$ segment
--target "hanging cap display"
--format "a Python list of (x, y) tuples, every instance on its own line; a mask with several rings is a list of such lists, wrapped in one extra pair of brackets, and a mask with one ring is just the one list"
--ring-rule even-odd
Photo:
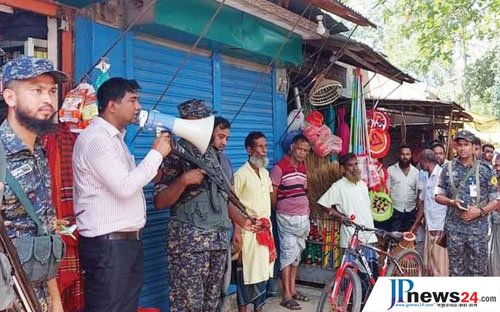
[(321, 127), (321, 126), (323, 123), (324, 118), (322, 114), (320, 112), (316, 111), (311, 111), (305, 119), (305, 121), (317, 127)]

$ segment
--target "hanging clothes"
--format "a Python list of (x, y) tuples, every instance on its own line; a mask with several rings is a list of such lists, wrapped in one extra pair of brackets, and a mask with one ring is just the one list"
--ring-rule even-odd
[[(69, 131), (69, 123), (59, 123), (56, 132), (45, 136), (46, 151), (52, 178), (52, 196), (56, 210), (57, 219), (69, 217), (74, 215), (73, 206), (73, 185), (72, 156), (74, 143), (77, 135)], [(66, 246), (66, 253), (61, 263), (57, 277), (58, 286), (60, 291), (64, 309), (66, 311), (82, 311), (84, 306), (83, 285), (80, 269), (78, 250), (78, 242), (68, 236), (63, 236)]]
[(350, 139), (350, 130), (348, 125), (345, 121), (345, 108), (341, 107), (342, 108), (338, 108), (338, 135), (342, 140), (342, 149), (340, 154), (343, 155), (348, 153), (349, 151)]

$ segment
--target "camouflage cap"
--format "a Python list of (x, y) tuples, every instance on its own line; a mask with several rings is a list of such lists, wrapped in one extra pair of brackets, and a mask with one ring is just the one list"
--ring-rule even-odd
[(473, 142), (474, 138), (475, 140), (475, 135), (471, 132), (467, 130), (461, 130), (457, 132), (454, 138), (454, 141), (458, 141), (459, 139), (463, 139), (469, 142)]
[(213, 110), (208, 109), (203, 100), (193, 99), (184, 102), (178, 105), (179, 116), (184, 119), (189, 117), (196, 118), (205, 118), (215, 113)]
[(24, 80), (36, 77), (43, 74), (50, 74), (54, 78), (56, 83), (65, 82), (69, 79), (64, 72), (55, 70), (53, 64), (50, 60), (43, 58), (38, 58), (22, 56), (11, 61), (7, 63), (3, 66), (3, 71), (2, 82), (4, 86), (9, 82), (13, 80)]

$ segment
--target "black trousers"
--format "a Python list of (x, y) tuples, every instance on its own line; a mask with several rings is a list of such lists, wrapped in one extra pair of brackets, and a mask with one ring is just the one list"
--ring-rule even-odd
[(98, 240), (81, 237), (79, 246), (81, 265), (84, 278), (84, 284), (85, 312), (137, 312), (138, 308), (139, 296), (142, 285), (143, 259), (142, 248), (142, 242), (134, 240)]
[(409, 212), (405, 212), (403, 213), (396, 210), (394, 210), (392, 218), (390, 219), (391, 223), (391, 231), (395, 231), (404, 232), (409, 231), (409, 230), (415, 221), (416, 219), (416, 209), (412, 210), (414, 211)]

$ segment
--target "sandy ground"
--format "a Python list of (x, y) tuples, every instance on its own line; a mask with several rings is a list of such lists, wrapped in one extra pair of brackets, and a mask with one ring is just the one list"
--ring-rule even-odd
[[(309, 297), (310, 300), (307, 302), (299, 302), (302, 308), (303, 309), (298, 311), (309, 312), (315, 312), (321, 293), (322, 289), (301, 285), (297, 285), (297, 289)], [(263, 312), (279, 312), (292, 311), (280, 306), (281, 298), (281, 291), (280, 287), (277, 287), (278, 297), (268, 298), (263, 308)], [(224, 302), (222, 312), (237, 312), (236, 296), (235, 294), (227, 298)], [(253, 308), (251, 304), (247, 308), (247, 312), (253, 312)], [(280, 283), (279, 279), (277, 282)]]
[[(307, 302), (299, 302), (302, 307), (300, 311), (307, 312), (315, 312), (322, 289), (301, 285), (297, 285), (297, 290), (298, 290), (308, 296), (310, 300)], [(264, 312), (277, 312), (292, 311), (280, 306), (281, 297), (275, 297), (273, 298), (268, 298), (266, 305), (264, 307)]]

